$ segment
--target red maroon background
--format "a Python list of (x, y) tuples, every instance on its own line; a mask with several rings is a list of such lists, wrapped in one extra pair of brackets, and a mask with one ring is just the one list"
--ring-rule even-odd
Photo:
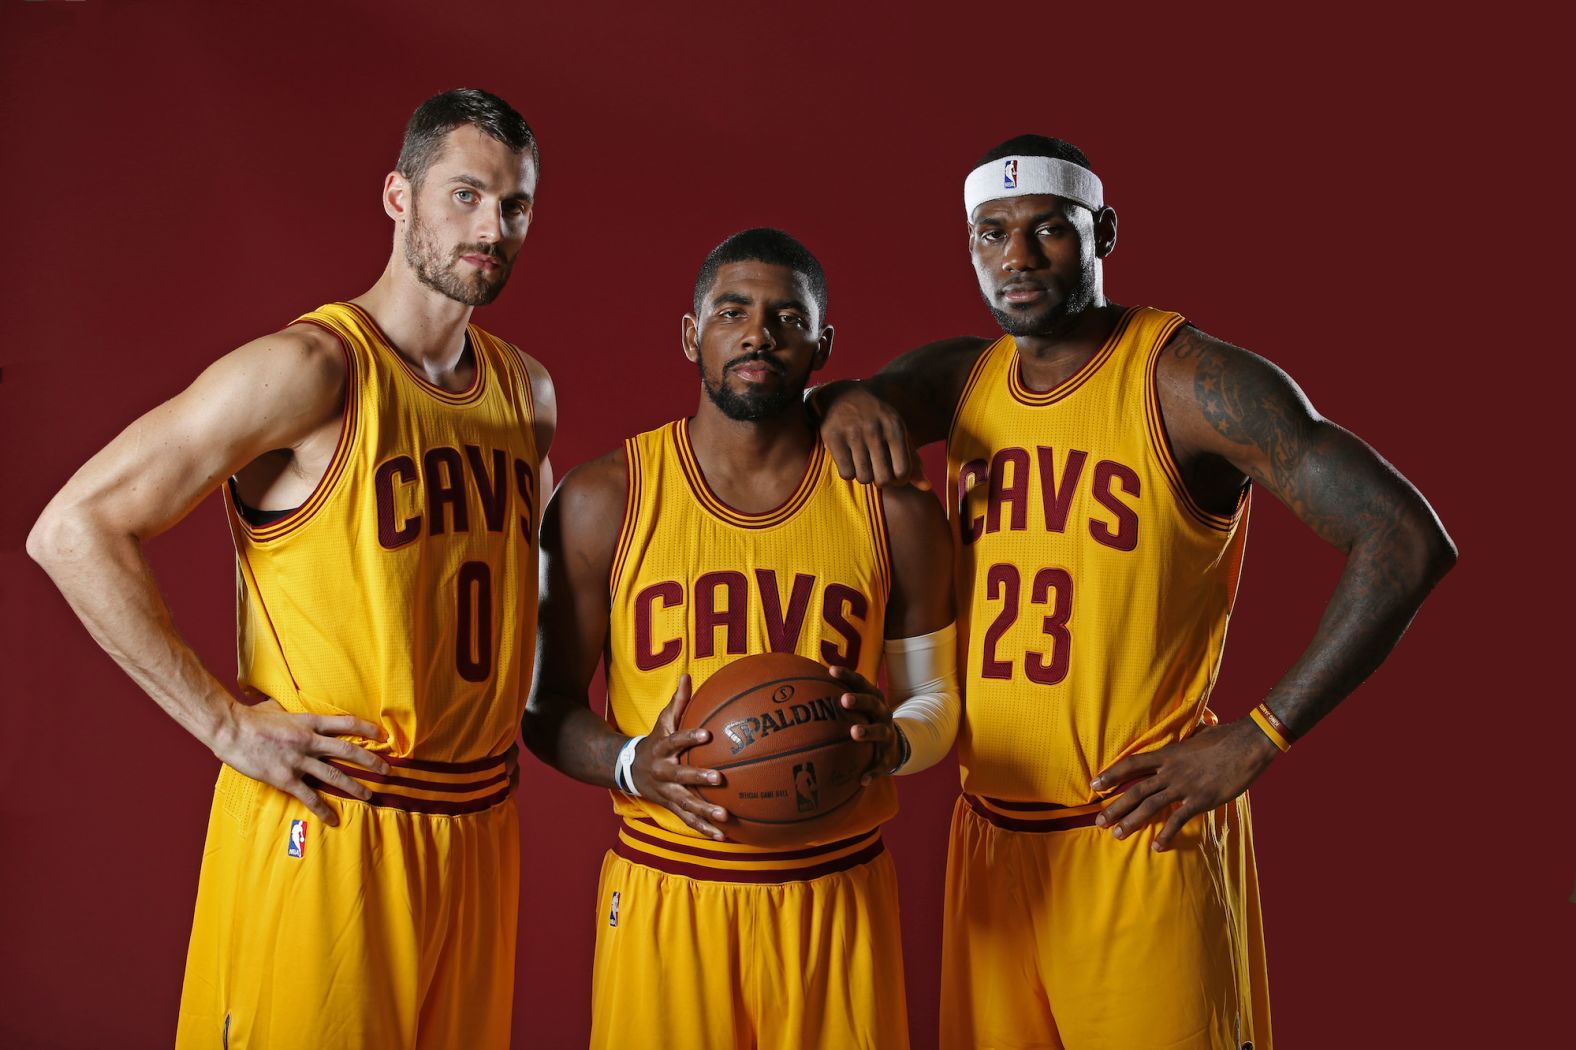
[[(0, 1043), (8, 1047), (154, 1047), (170, 1043), (215, 760), (142, 695), (92, 643), (22, 545), (48, 496), (94, 451), (225, 350), (374, 281), (390, 246), (377, 192), (413, 106), (445, 87), (483, 85), (514, 102), (539, 131), (544, 160), (535, 222), (510, 289), (477, 319), (543, 360), (558, 381), (562, 426), (551, 455), (559, 471), (694, 406), (697, 385), (677, 340), (695, 269), (712, 244), (745, 225), (782, 225), (826, 261), (838, 342), (827, 376), (863, 374), (919, 341), (992, 329), (967, 263), (959, 186), (974, 157), (1004, 137), (1030, 130), (1066, 136), (1090, 153), (1122, 221), (1106, 284), (1115, 300), (1179, 309), (1207, 330), (1270, 356), (1298, 378), (1320, 410), (1366, 437), (1430, 496), (1463, 556), (1383, 670), (1254, 788), (1277, 1036), (1281, 1048), (1549, 1044), (1567, 1027), (1573, 938), (1569, 680), (1550, 673), (1570, 625), (1563, 503), (1568, 332), (1542, 317), (1570, 270), (1550, 232), (1536, 122), (1554, 94), (1539, 40), (1553, 35), (1503, 4), (1462, 24), (1405, 20), (1378, 4), (1212, 8), (1099, 5), (965, 4), (936, 17), (862, 4), (453, 4), (215, 5), (7, 0), (0, 18), (4, 310), (1, 314), (0, 691)], [(523, 779), (524, 879), (515, 1027), (518, 1046), (582, 1046), (587, 1030), (596, 866), (614, 831), (606, 796), (529, 762)], [(1342, 561), (1273, 501), (1259, 499), (1216, 707), (1234, 717), (1258, 700), (1309, 639)], [(957, 781), (953, 762), (904, 783), (904, 811), (888, 832), (901, 875), (914, 1046), (934, 1046), (945, 826)], [(233, 559), (217, 498), (149, 548), (180, 628), (223, 679), (233, 669)]]

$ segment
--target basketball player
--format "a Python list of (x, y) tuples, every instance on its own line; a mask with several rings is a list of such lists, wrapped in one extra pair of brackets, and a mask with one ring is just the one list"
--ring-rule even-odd
[[(183, 393), (137, 420), (81, 469), (46, 508), (28, 542), (95, 638), (143, 689), (221, 761), (204, 854), (176, 1039), (179, 1046), (507, 1047), (510, 1028), (518, 874), (514, 735), (528, 682), (534, 640), (537, 510), (556, 413), (552, 384), (541, 365), (468, 321), (503, 289), (530, 222), (539, 162), (532, 130), (506, 102), (481, 90), (454, 90), (429, 99), (414, 113), (382, 199), (395, 230), (386, 270), (363, 296), (322, 307), (220, 358)], [(237, 552), (239, 696), (206, 669), (176, 631), (140, 547), (182, 518), (220, 484)]]
[[(907, 1031), (895, 875), (878, 827), (896, 812), (895, 789), (884, 773), (924, 769), (947, 753), (956, 729), (955, 637), (948, 565), (952, 541), (936, 500), (913, 489), (880, 489), (839, 479), (801, 404), (806, 378), (825, 363), (832, 344), (822, 266), (798, 241), (775, 229), (736, 233), (709, 253), (681, 329), (684, 353), (699, 368), (702, 393), (694, 415), (629, 439), (617, 450), (567, 474), (543, 521), (544, 579), (535, 682), (523, 734), (535, 753), (576, 779), (610, 788), (623, 825), (601, 873), (593, 986), (592, 1047), (781, 1048), (906, 1047)], [(683, 750), (710, 738), (705, 730), (674, 731), (691, 688), (740, 655), (792, 651), (830, 665), (851, 687), (840, 701), (872, 719), (849, 732), (878, 746), (870, 778), (843, 826), (796, 848), (771, 850), (727, 841), (728, 814), (692, 789), (720, 781), (717, 771), (680, 765)], [(586, 692), (605, 651), (611, 719), (592, 713)], [(896, 709), (873, 686), (884, 652)]]
[[(966, 710), (958, 744), (964, 792), (954, 812), (945, 909), (942, 1044), (957, 1047), (1153, 1048), (1270, 1046), (1270, 1025), (1246, 789), (1280, 752), (1305, 734), (1380, 663), (1456, 555), (1423, 496), (1361, 440), (1317, 414), (1291, 379), (1267, 361), (1196, 330), (1178, 313), (1113, 305), (1102, 294), (1102, 261), (1116, 245), (1117, 219), (1083, 153), (1063, 141), (1027, 134), (989, 151), (964, 182), (970, 250), (982, 292), (1005, 335), (945, 340), (901, 356), (868, 381), (817, 391), (825, 439), (844, 476), (887, 483), (915, 470), (910, 446), (947, 441), (949, 506), (961, 529), (958, 577)], [(1250, 717), (1219, 725), (1208, 708), (1241, 566), (1251, 480), (1348, 556), (1344, 573), (1309, 648)]]

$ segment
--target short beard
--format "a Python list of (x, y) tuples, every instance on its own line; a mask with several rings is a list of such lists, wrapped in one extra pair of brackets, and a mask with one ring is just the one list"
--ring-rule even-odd
[[(753, 396), (736, 393), (720, 380), (714, 384), (697, 355), (696, 365), (707, 397), (728, 419), (741, 422), (758, 422), (778, 416), (790, 407), (802, 402), (803, 384), (796, 389), (790, 386)], [(725, 364), (723, 374), (732, 365), (755, 358), (749, 354)]]
[[(487, 305), (495, 299), (506, 284), (513, 264), (506, 261), (497, 246), (475, 245), (457, 247), (446, 262), (442, 258), (442, 252), (431, 236), (429, 229), (421, 221), (413, 202), (410, 223), (404, 244), (406, 261), (421, 284), (457, 302), (471, 307)], [(496, 281), (489, 281), (481, 271), (467, 278), (454, 271), (454, 265), (461, 256), (467, 254), (488, 256), (499, 263), (501, 272)]]
[(988, 308), (1004, 332), (1017, 338), (1051, 336), (1062, 330), (1071, 319), (1093, 307), (1098, 300), (1096, 273), (1092, 266), (1081, 272), (1078, 286), (1059, 302), (1036, 313), (1026, 315), (999, 308), (983, 287), (981, 293)]

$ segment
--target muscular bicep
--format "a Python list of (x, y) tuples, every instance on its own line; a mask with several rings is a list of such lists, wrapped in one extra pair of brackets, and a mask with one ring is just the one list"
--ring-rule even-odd
[(340, 418), (345, 386), (345, 362), (336, 342), (292, 329), (248, 343), (211, 365), (187, 389), (135, 421), (90, 460), (68, 482), (45, 512), (68, 512), (99, 527), (143, 539), (158, 534), (179, 520), (226, 478), (269, 451), (293, 448)]
[(1210, 484), (1217, 486), (1246, 478), (1270, 492), (1327, 542), (1348, 552), (1358, 539), (1384, 533), (1409, 511), (1426, 509), (1426, 504), (1406, 479), (1358, 437), (1320, 415), (1288, 374), (1262, 358), (1186, 327), (1167, 347), (1160, 361), (1160, 400), (1168, 434), (1194, 494), (1208, 505)]
[(892, 588), (886, 612), (885, 631), (886, 638), (911, 638), (936, 632), (953, 622), (955, 615), (953, 589), (953, 542), (951, 528), (933, 494), (907, 487), (881, 489), (887, 519), (892, 573)]

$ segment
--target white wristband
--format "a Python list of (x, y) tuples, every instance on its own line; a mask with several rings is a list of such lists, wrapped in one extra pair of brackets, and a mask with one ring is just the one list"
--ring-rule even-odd
[(615, 762), (614, 773), (614, 783), (619, 790), (633, 797), (642, 797), (633, 780), (632, 769), (636, 748), (640, 741), (645, 740), (645, 735), (630, 737), (622, 747)]
[(902, 739), (908, 746), (909, 754), (892, 772), (903, 774), (917, 772), (939, 762), (951, 747), (956, 734), (962, 705), (956, 671), (956, 625), (949, 624), (941, 630), (914, 638), (885, 640), (884, 652), (890, 695), (895, 704), (893, 722), (901, 726)]

